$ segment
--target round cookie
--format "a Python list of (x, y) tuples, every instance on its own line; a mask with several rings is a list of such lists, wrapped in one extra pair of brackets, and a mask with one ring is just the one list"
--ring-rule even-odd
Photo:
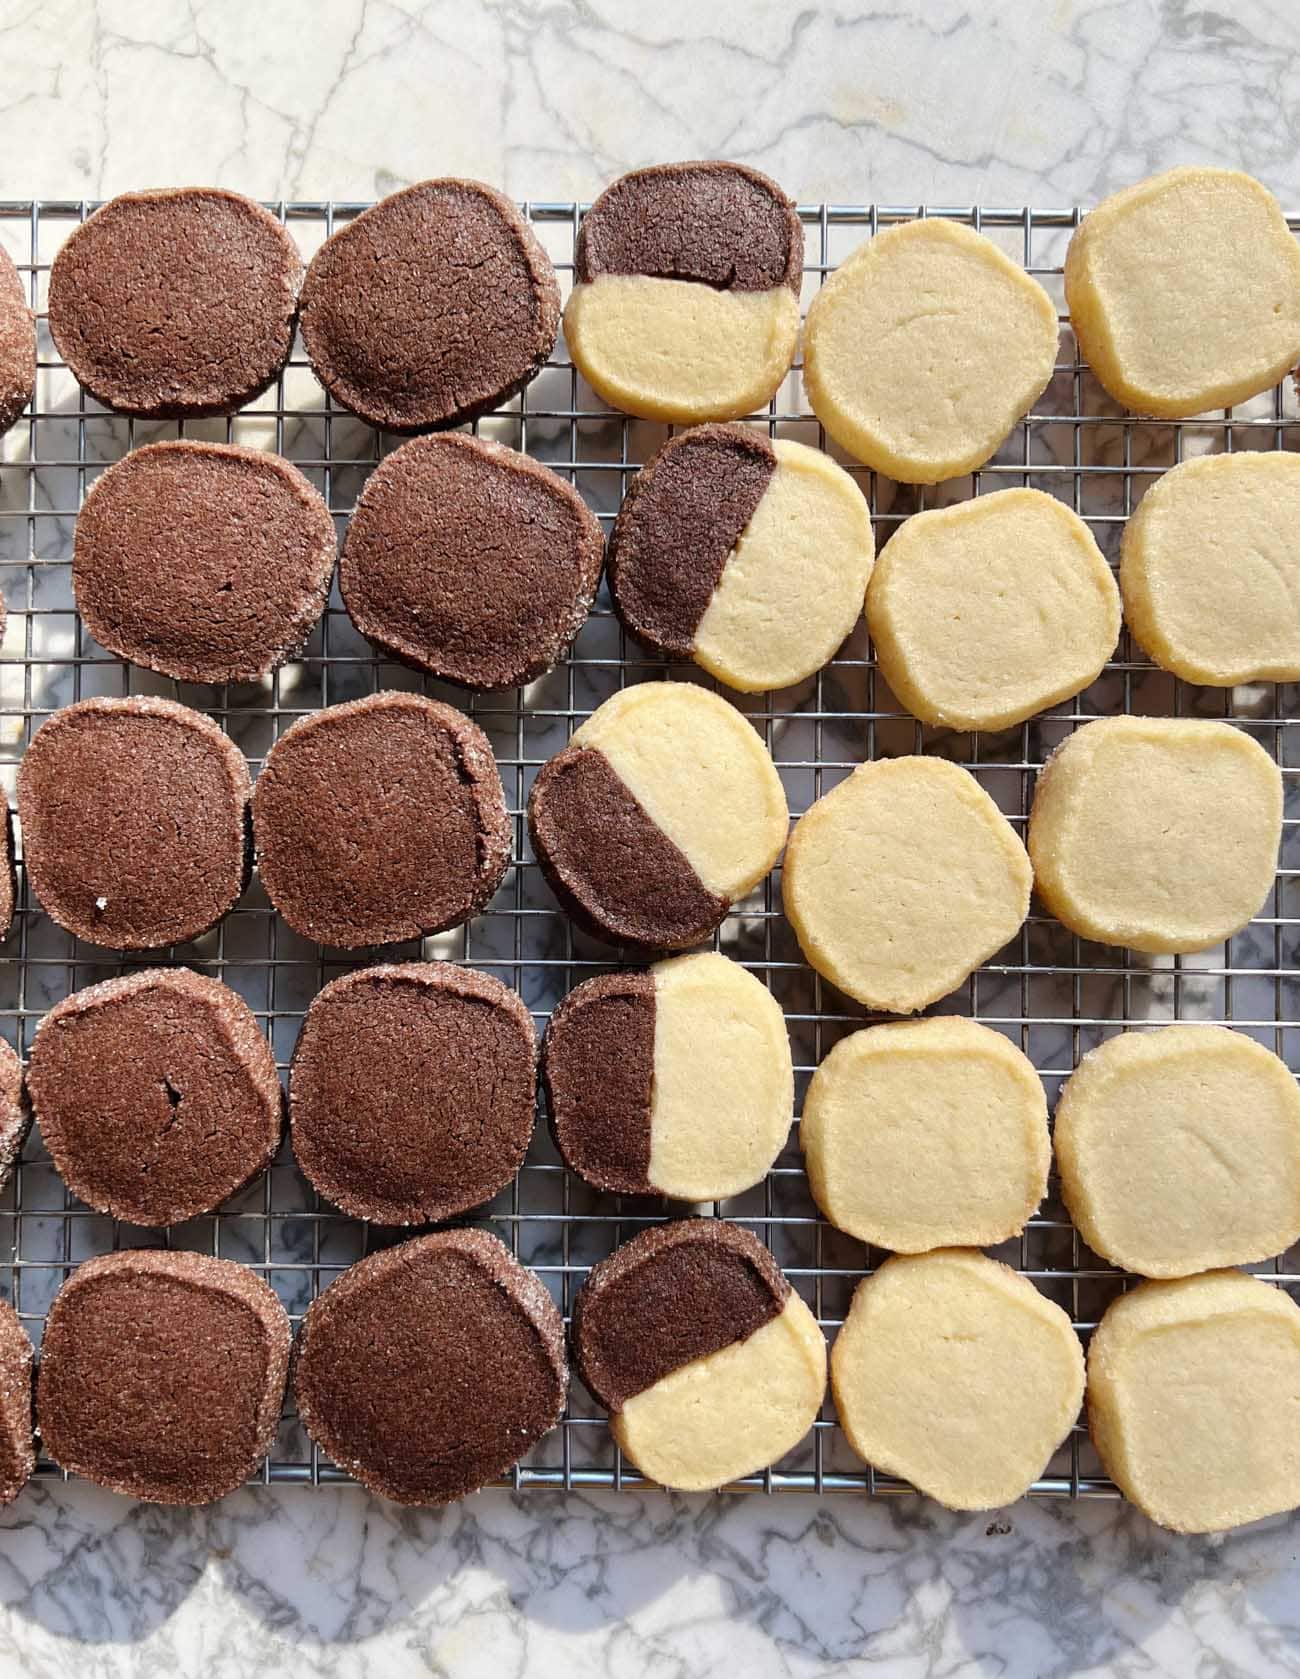
[(785, 838), (789, 812), (780, 778), (760, 737), (743, 715), (714, 693), (688, 683), (650, 682), (616, 692), (574, 732), (569, 745), (543, 765), (529, 797), (528, 818), (534, 853), (565, 912), (598, 938), (642, 948), (678, 949), (700, 942), (775, 864)]
[(629, 414), (680, 424), (737, 418), (769, 403), (789, 369), (797, 343), (804, 242), (797, 210), (775, 182), (757, 171), (727, 161), (670, 163), (627, 173), (602, 192), (581, 221), (575, 253), (575, 282), (564, 313), (565, 342), (579, 371), (603, 401)]
[(1284, 451), (1250, 452), (1195, 457), (1172, 468), (1153, 483), (1124, 527), (1119, 575), (1125, 614), (1132, 634), (1156, 662), (1187, 681), (1222, 687), (1257, 681), (1300, 680), (1300, 560), (1294, 538), (1300, 519), (1300, 457)]
[(1092, 1336), (1088, 1356), (1088, 1431), (1108, 1476), (1151, 1520), (1180, 1533), (1214, 1532), (1292, 1509), (1300, 1503), (1300, 1435), (1294, 1425), (1295, 1394), (1300, 1386), (1300, 1309), (1281, 1289), (1232, 1269), (1182, 1279), (1142, 1283), (1112, 1302)]
[(1010, 727), (1075, 694), (1095, 680), (1114, 651), (1121, 627), (1120, 597), (1113, 576), (1086, 524), (1058, 499), (1039, 491), (1019, 487), (913, 515), (899, 527), (882, 551), (865, 596), (867, 620), (879, 667), (897, 698), (922, 722), (964, 730), (992, 730)]
[(848, 636), (859, 616), (875, 552), (869, 510), (855, 480), (821, 452), (738, 425), (708, 425), (671, 438), (634, 478), (610, 537), (608, 561), (612, 599), (626, 630), (662, 658), (689, 658), (735, 689), (754, 692), (789, 686), (819, 670)]
[(744, 1229), (718, 1219), (692, 1219), (644, 1230), (593, 1268), (573, 1307), (572, 1339), (576, 1366), (589, 1391), (609, 1410), (611, 1431), (620, 1449), (645, 1476), (667, 1487), (690, 1492), (712, 1489), (768, 1467), (799, 1444), (817, 1420), (826, 1387), (826, 1347), (822, 1332), (808, 1306), (792, 1290), (769, 1251)]
[(89, 395), (107, 406), (136, 416), (182, 418), (231, 413), (266, 389), (282, 371), (291, 349), (303, 264), (292, 238), (277, 220), (253, 200), (220, 188), (177, 188), (123, 194), (111, 200), (71, 233), (54, 258), (49, 277), (48, 312), (50, 332), (61, 355)]
[(1259, 182), (1237, 171), (1196, 166), (1172, 169), (1108, 197), (1083, 219), (1071, 238), (1064, 269), (1065, 294), (1078, 348), (1107, 392), (1130, 410), (1166, 418), (1179, 418), (1231, 406), (1277, 383), (1300, 361), (1300, 252), (1275, 199)]
[(335, 555), (333, 520), (321, 496), (297, 468), (268, 451), (182, 440), (157, 443), (133, 450), (95, 479), (76, 523), (72, 579), (77, 608), (94, 639), (116, 656), (187, 683), (255, 682), (299, 652), (325, 607)]
[(442, 1221), (484, 1203), (513, 1178), (523, 1161), (533, 1130), (536, 1050), (532, 1018), (519, 996), (492, 976), (447, 962), (377, 966), (346, 974), (325, 987), (311, 1003), (294, 1051), (289, 1082), (290, 1122), (295, 1161), (320, 1194), (352, 1216), (391, 1226)]
[(1051, 1155), (1044, 1090), (1032, 1063), (1001, 1033), (957, 1016), (878, 1025), (852, 1033), (835, 1045), (814, 1072), (804, 1103), (799, 1135), (812, 1192), (824, 1216), (838, 1228), (872, 1245), (910, 1254), (947, 1246), (992, 1246), (1019, 1234), (1045, 1195)]
[(525, 455), (464, 433), (413, 439), (386, 457), (367, 481), (348, 528), (340, 563), (340, 591), (353, 622), (378, 648), (427, 673), (473, 689), (518, 687), (554, 667), (587, 617), (600, 575), (604, 540), (599, 523), (572, 485)]
[(783, 906), (807, 961), (842, 991), (873, 1010), (911, 1014), (950, 993), (1014, 937), (1028, 915), (1032, 877), (1024, 847), (997, 806), (968, 771), (942, 758), (905, 757), (866, 763), (812, 805), (796, 825), (785, 858), (782, 881)]
[(966, 474), (987, 461), (1050, 383), (1060, 337), (1055, 309), (1045, 290), (985, 236), (943, 218), (901, 224), (861, 244), (826, 281), (809, 308), (804, 336), (804, 380), (814, 412), (830, 436), (856, 459), (900, 482), (926, 484)]
[(0, 1039), (0, 1188), (7, 1184), (17, 1164), (31, 1124), (31, 1108), (26, 1096), (22, 1063), (17, 1054), (7, 1041)]
[(15, 1311), (7, 1301), (0, 1301), (0, 1505), (11, 1503), (23, 1488), (34, 1471), (36, 1459), (33, 1429), (33, 1346)]
[(560, 317), (559, 289), (551, 261), (512, 202), (479, 181), (448, 178), (425, 181), (390, 195), (333, 233), (313, 257), (302, 289), (300, 327), (311, 365), (331, 398), (373, 425), (397, 433), (460, 424), (504, 402), (533, 379), (552, 353)]
[(242, 754), (210, 718), (170, 700), (140, 696), (122, 699), (101, 697), (80, 701), (53, 714), (36, 733), (18, 769), (18, 800), (29, 883), (52, 919), (79, 938), (116, 949), (154, 949), (191, 940), (212, 927), (235, 905), (248, 881), (250, 776)]
[(1167, 1279), (1280, 1254), (1300, 1237), (1300, 1092), (1287, 1065), (1253, 1039), (1216, 1025), (1171, 1025), (1112, 1037), (1086, 1055), (1062, 1089), (1055, 1116), (1054, 1137), (1063, 1199), (1078, 1230), (1092, 1250), (1111, 1263), (1146, 1276)]
[(274, 1443), (285, 1390), (291, 1339), (289, 1320), (271, 1288), (249, 1268), (231, 1261), (190, 1252), (149, 1249), (108, 1253), (84, 1262), (69, 1276), (48, 1311), (37, 1380), (37, 1412), (43, 1447), (59, 1466), (112, 1491), (157, 1503), (190, 1505), (211, 1502), (240, 1486), (257, 1468)]
[(754, 974), (720, 954), (710, 952), (669, 959), (644, 970), (599, 975), (570, 991), (553, 1012), (543, 1044), (542, 1073), (556, 1145), (567, 1166), (597, 1188), (620, 1194), (663, 1195), (694, 1202), (726, 1199), (762, 1181), (790, 1134), (794, 1088), (791, 1052), (781, 1007)]
[(374, 1493), (407, 1505), (438, 1505), (456, 1500), (505, 1475), (560, 1419), (569, 1385), (562, 1318), (541, 1281), (516, 1260), (497, 1238), (479, 1230), (453, 1230), (420, 1237), (369, 1256), (343, 1273), (308, 1307), (297, 1342), (294, 1381), (297, 1410), (310, 1436), (329, 1457)]
[(252, 809), (259, 875), (273, 905), (291, 927), (305, 938), (345, 948), (413, 939), (462, 923), (482, 911), (498, 888), (511, 859), (511, 828), (498, 771), (488, 741), (476, 724), (448, 705), (408, 693), (382, 692), (302, 717), (275, 743), (254, 789)]
[[(37, 339), (35, 318), (28, 304), (26, 289), (14, 263), (7, 252), (0, 251), (0, 434), (11, 428), (31, 400), (35, 391)], [(3, 610), (0, 606), (0, 633), (3, 633)]]
[(55, 1005), (41, 1021), (29, 1054), (27, 1089), (46, 1146), (70, 1192), (96, 1210), (138, 1225), (164, 1227), (211, 1211), (270, 1164), (283, 1130), (281, 1090), (271, 1049), (244, 1000), (219, 981), (182, 968), (134, 971), (84, 988)]
[(982, 1510), (1012, 1503), (1029, 1491), (1077, 1420), (1084, 1392), (1084, 1355), (1068, 1316), (1021, 1275), (971, 1249), (945, 1248), (926, 1253), (894, 1256), (859, 1284), (831, 1354), (831, 1383), (839, 1420), (852, 1448), (878, 1470), (903, 1478), (923, 1493), (954, 1510)]
[(6, 937), (12, 928), (17, 902), (17, 873), (15, 857), (13, 823), (12, 813), (6, 800), (0, 797), (0, 805), (3, 809), (3, 818), (0, 822), (0, 939)]
[(1056, 749), (1039, 775), (1029, 821), (1028, 846), (1039, 896), (1053, 915), (1081, 937), (1155, 954), (1200, 951), (1237, 933), (1258, 913), (1273, 887), (1281, 832), (1283, 796), (1281, 772), (1263, 748), (1239, 729), (1217, 721), (1113, 716), (1081, 726)]

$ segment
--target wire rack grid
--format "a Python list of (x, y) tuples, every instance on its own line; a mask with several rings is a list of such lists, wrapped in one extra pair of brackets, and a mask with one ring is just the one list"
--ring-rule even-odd
[[(301, 714), (384, 687), (420, 689), (469, 710), (493, 741), (515, 825), (515, 864), (488, 910), (468, 927), (382, 954), (449, 958), (491, 971), (521, 992), (541, 1030), (559, 996), (618, 956), (575, 930), (555, 905), (531, 856), (523, 814), (534, 774), (600, 701), (629, 680), (702, 677), (694, 667), (665, 667), (626, 642), (604, 593), (561, 667), (517, 694), (470, 696), (378, 658), (344, 613), (336, 590), (303, 656), (260, 685), (210, 688), (175, 684), (114, 660), (88, 638), (75, 613), (69, 578), (74, 518), (96, 473), (139, 443), (180, 434), (277, 450), (321, 488), (341, 529), (372, 466), (395, 442), (328, 403), (298, 344), (276, 387), (233, 419), (183, 424), (125, 420), (90, 401), (58, 358), (43, 318), (49, 265), (64, 237), (97, 206), (79, 201), (0, 202), (0, 242), (16, 260), (39, 318), (38, 387), (31, 411), (0, 444), (0, 583), (9, 613), (0, 662), (0, 777), (12, 802), (16, 766), (34, 731), (54, 709), (90, 694), (164, 693), (216, 717), (258, 770), (276, 736)], [(921, 727), (889, 694), (861, 626), (815, 679), (764, 697), (728, 695), (764, 734), (797, 815), (864, 759), (925, 750), (967, 765), (1022, 833), (1038, 767), (1079, 722), (1116, 712), (1227, 717), (1262, 742), (1281, 766), (1288, 794), (1283, 849), (1271, 902), (1243, 934), (1197, 957), (1150, 958), (1084, 943), (1035, 909), (1018, 937), (935, 1011), (967, 1014), (1007, 1034), (1038, 1066), (1051, 1100), (1083, 1052), (1117, 1030), (1175, 1018), (1228, 1020), (1300, 1067), (1298, 789), (1300, 704), (1293, 686), (1197, 690), (1154, 668), (1125, 636), (1102, 678), (1078, 698), (1005, 733), (958, 735)], [(928, 214), (954, 218), (989, 235), (1047, 287), (1062, 314), (1062, 349), (1050, 389), (984, 469), (927, 491), (897, 486), (846, 461), (868, 495), (879, 544), (911, 512), (1020, 483), (1056, 494), (1086, 520), (1113, 564), (1123, 524), (1151, 478), (1192, 453), (1297, 446), (1300, 416), (1289, 384), (1231, 412), (1175, 424), (1132, 418), (1109, 401), (1077, 357), (1063, 311), (1061, 262), (1078, 210), (801, 206), (808, 247), (803, 303), (856, 244), (887, 226)], [(117, 1224), (71, 1199), (34, 1133), (0, 1202), (0, 1284), (38, 1344), (47, 1304), (78, 1261), (114, 1247), (167, 1244), (243, 1260), (269, 1280), (296, 1324), (313, 1296), (366, 1251), (396, 1239), (320, 1205), (284, 1147), (272, 1169), (215, 1214), (160, 1233)], [(220, 977), (247, 998), (285, 1070), (306, 1005), (327, 980), (378, 955), (325, 950), (300, 939), (275, 916), (257, 882), (212, 934), (163, 954), (131, 959), (73, 940), (45, 916), (27, 888), (19, 838), (19, 910), (0, 957), (0, 1023), (22, 1055), (46, 1009), (73, 990), (132, 966), (174, 961)], [(633, 475), (668, 430), (608, 412), (579, 378), (561, 346), (534, 384), (473, 429), (530, 453), (573, 481), (608, 527)], [(541, 1122), (518, 1180), (477, 1216), (541, 1275), (566, 1314), (591, 1264), (668, 1208), (596, 1194), (564, 1171)], [(820, 1220), (801, 1167), (796, 1122), (787, 1147), (761, 1187), (713, 1209), (761, 1235), (832, 1337), (858, 1280), (883, 1258)], [(868, 1018), (805, 965), (780, 908), (779, 870), (729, 915), (714, 942), (767, 982), (787, 1014), (800, 1099), (812, 1071), (834, 1042)], [(1053, 1189), (1022, 1237), (995, 1251), (1066, 1309), (1085, 1339), (1124, 1279), (1081, 1245)], [(575, 1379), (564, 1421), (503, 1483), (514, 1488), (635, 1486), (599, 1411)], [(851, 1454), (828, 1406), (809, 1439), (784, 1462), (739, 1484), (757, 1489), (885, 1493), (901, 1489)], [(318, 1484), (346, 1479), (308, 1441), (290, 1406), (260, 1479)], [(1042, 1495), (1113, 1496), (1080, 1424), (1034, 1488)], [(757, 424), (771, 435), (827, 446), (804, 396), (798, 364)], [(522, 206), (568, 287), (581, 204), (532, 202)], [(271, 204), (307, 255), (363, 203)], [(1300, 1251), (1259, 1270), (1300, 1295)]]

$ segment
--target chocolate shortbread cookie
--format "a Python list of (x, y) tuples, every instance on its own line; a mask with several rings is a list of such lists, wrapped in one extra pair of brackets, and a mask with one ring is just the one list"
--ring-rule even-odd
[(31, 1124), (31, 1108), (26, 1096), (22, 1062), (10, 1044), (0, 1039), (0, 1189), (7, 1183), (18, 1161)]
[(323, 988), (310, 1005), (294, 1052), (290, 1078), (291, 1134), (296, 1162), (320, 1194), (353, 1216), (392, 1226), (441, 1221), (482, 1204), (510, 1181), (522, 1163), (533, 1131), (536, 1045), (531, 1016), (519, 996), (492, 976), (447, 962), (377, 966), (345, 975)]
[(442, 679), (477, 689), (507, 688), (530, 681), (555, 666), (585, 620), (600, 576), (603, 541), (600, 524), (571, 485), (522, 453), (464, 434), (416, 438), (386, 457), (367, 481), (348, 528), (339, 568), (343, 601), (357, 628), (385, 652)]
[(750, 426), (706, 425), (671, 438), (634, 478), (611, 533), (607, 562), (613, 603), (628, 632), (663, 658), (692, 658), (711, 674), (745, 692), (787, 686), (817, 671), (843, 642), (861, 614), (864, 592), (873, 567), (874, 543), (868, 505), (854, 480), (824, 454), (801, 444), (771, 440)]
[(565, 339), (576, 366), (596, 392), (613, 406), (643, 417), (681, 423), (736, 418), (768, 402), (790, 367), (798, 332), (804, 234), (795, 207), (768, 176), (733, 163), (710, 161), (661, 165), (626, 174), (599, 195), (582, 222), (577, 243), (574, 287), (564, 313)]
[(721, 922), (733, 901), (747, 893), (774, 865), (786, 835), (788, 811), (782, 784), (762, 740), (741, 713), (709, 691), (689, 684), (656, 681), (614, 693), (574, 734), (568, 746), (544, 764), (534, 784), (527, 812), (536, 857), (563, 908), (581, 925), (602, 939), (648, 949), (685, 948), (702, 940)]
[(486, 737), (471, 720), (448, 705), (404, 692), (382, 692), (301, 718), (275, 743), (254, 789), (253, 820), (260, 878), (275, 908), (301, 936), (345, 948), (417, 938), (466, 921), (483, 909), (497, 890), (511, 859), (511, 827), (498, 770)]
[(669, 959), (647, 970), (599, 975), (570, 991), (553, 1012), (543, 1044), (542, 1071), (555, 1143), (568, 1167), (599, 1188), (621, 1194), (666, 1195), (689, 1201), (719, 1200), (759, 1183), (789, 1136), (795, 1083), (782, 1009), (760, 981), (737, 963), (713, 952)]
[(313, 257), (301, 294), (301, 330), (314, 370), (332, 398), (373, 425), (399, 433), (456, 425), (503, 402), (529, 382), (548, 360), (560, 321), (559, 289), (551, 262), (513, 203), (481, 182), (449, 178), (426, 181), (390, 195), (336, 232)]
[(271, 1163), (282, 1131), (282, 1096), (272, 1051), (244, 1000), (222, 983), (183, 968), (140, 970), (89, 986), (58, 1003), (41, 1022), (29, 1055), (28, 1090), (44, 1142), (70, 1191), (96, 1210), (146, 1227), (173, 1224), (212, 1210)]
[(139, 697), (86, 699), (55, 713), (38, 730), (19, 767), (18, 798), (29, 881), (48, 914), (63, 928), (90, 942), (119, 949), (151, 949), (191, 940), (214, 925), (236, 902), (248, 881), (250, 776), (243, 756), (210, 718), (167, 699)]
[(562, 1318), (541, 1281), (514, 1259), (498, 1239), (480, 1230), (454, 1230), (421, 1237), (367, 1257), (342, 1274), (307, 1310), (297, 1342), (294, 1381), (297, 1410), (311, 1437), (329, 1457), (372, 1492), (404, 1504), (433, 1506), (459, 1499), (503, 1475), (561, 1419), (568, 1380)]
[(76, 523), (72, 579), (76, 603), (88, 630), (102, 646), (119, 657), (184, 682), (254, 682), (300, 651), (326, 604), (335, 552), (334, 524), (322, 496), (296, 467), (268, 451), (182, 440), (156, 443), (132, 451), (95, 480)]
[[(32, 398), (35, 389), (37, 336), (35, 318), (29, 306), (25, 287), (12, 260), (6, 252), (0, 251), (0, 433), (7, 431), (15, 422)], [(0, 633), (3, 633), (3, 607), (0, 605)]]
[(622, 1451), (650, 1478), (680, 1490), (705, 1490), (768, 1466), (796, 1446), (814, 1423), (826, 1389), (826, 1345), (813, 1314), (787, 1282), (769, 1251), (745, 1230), (717, 1219), (692, 1219), (646, 1229), (593, 1268), (574, 1305), (572, 1339), (576, 1368), (590, 1391), (611, 1412), (611, 1430)]
[(137, 416), (181, 418), (231, 413), (267, 388), (281, 372), (290, 352), (303, 265), (293, 239), (275, 218), (250, 198), (219, 188), (178, 188), (123, 194), (111, 200), (72, 233), (54, 258), (49, 277), (48, 322), (57, 348), (88, 394), (110, 407)]
[(33, 1432), (33, 1346), (16, 1313), (8, 1302), (0, 1300), (0, 1505), (11, 1503), (28, 1481), (35, 1467), (35, 1450)]
[(47, 1313), (37, 1385), (37, 1413), (43, 1446), (58, 1465), (112, 1491), (165, 1504), (203, 1504), (221, 1497), (244, 1482), (271, 1449), (281, 1413), (291, 1341), (289, 1319), (272, 1290), (249, 1268), (231, 1261), (188, 1252), (149, 1249), (109, 1253), (84, 1262), (67, 1279)]

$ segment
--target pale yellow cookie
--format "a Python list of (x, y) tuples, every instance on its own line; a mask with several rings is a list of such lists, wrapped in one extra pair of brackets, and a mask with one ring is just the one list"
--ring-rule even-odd
[(860, 245), (827, 281), (809, 307), (804, 338), (804, 377), (812, 407), (828, 433), (850, 454), (895, 480), (928, 484), (967, 473), (987, 461), (1044, 390), (1052, 377), (1058, 345), (1057, 313), (1045, 290), (987, 238), (955, 222), (933, 219), (902, 224)]
[(1087, 1370), (1088, 1427), (1105, 1470), (1125, 1494), (1155, 1522), (1185, 1534), (1218, 1531), (1294, 1508), (1300, 1501), (1300, 1308), (1280, 1289), (1237, 1271), (1224, 1270), (1185, 1279), (1142, 1283), (1110, 1305), (1090, 1342)]
[(1014, 488), (912, 516), (899, 527), (881, 553), (866, 593), (867, 620), (879, 666), (895, 695), (921, 721), (962, 730), (1006, 728), (1080, 692), (1096, 679), (1114, 650), (1121, 626), (1120, 596), (1115, 581), (1086, 524), (1059, 500), (1035, 489)]
[(1196, 166), (1172, 169), (1108, 197), (1083, 219), (1070, 241), (1064, 273), (1068, 309), (1081, 353), (1109, 394), (1135, 412), (1175, 419), (1233, 405), (1275, 384), (1300, 360), (1300, 250), (1273, 195), (1251, 176), (1231, 170)]
[(839, 1228), (872, 1245), (912, 1254), (941, 1246), (988, 1246), (1018, 1235), (1045, 1195), (1051, 1152), (1043, 1087), (1031, 1062), (1000, 1033), (961, 1017), (938, 1018), (873, 1026), (838, 1042), (813, 1074), (804, 1105), (799, 1133), (813, 1195), (826, 1218)]
[(1197, 952), (1222, 941), (1243, 928), (1260, 909), (1273, 886), (1281, 833), (1283, 792), (1280, 772), (1265, 750), (1238, 728), (1216, 721), (1115, 716), (1085, 724), (1057, 748), (1039, 775), (1030, 817), (1028, 842), (1038, 893), (1050, 912), (1081, 937), (1153, 953)]
[(905, 1479), (922, 1492), (954, 1510), (986, 1509), (1014, 1502), (1038, 1479), (1078, 1416), (1084, 1388), (1084, 1355), (1068, 1317), (1022, 1276), (969, 1248), (946, 1248), (919, 1255), (895, 1256), (859, 1285), (831, 1355), (831, 1382), (839, 1419), (853, 1450), (878, 1469)]
[(1080, 1233), (1093, 1251), (1114, 1264), (1149, 1277), (1168, 1278), (1271, 1257), (1300, 1238), (1300, 1091), (1285, 1063), (1252, 1039), (1219, 1026), (1172, 1025), (1113, 1037), (1085, 1056), (1062, 1090), (1055, 1117), (1055, 1143), (1063, 1198)]
[(1134, 637), (1156, 662), (1186, 680), (1213, 686), (1300, 679), (1300, 456), (1285, 452), (1249, 452), (1197, 457), (1172, 468), (1148, 489), (1123, 532), (1120, 572), (1125, 614)]
[(968, 771), (941, 758), (908, 757), (866, 763), (814, 804), (798, 823), (786, 853), (782, 886), (784, 908), (808, 962), (849, 996), (881, 1012), (911, 1013), (948, 994), (1013, 938), (1028, 914), (1032, 876), (1025, 850), (1005, 817)]

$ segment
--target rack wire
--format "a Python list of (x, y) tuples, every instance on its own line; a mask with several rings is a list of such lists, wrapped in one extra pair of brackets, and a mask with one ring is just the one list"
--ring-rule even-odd
[[(0, 443), (0, 585), (10, 613), (0, 658), (0, 777), (12, 804), (16, 764), (50, 711), (90, 694), (165, 693), (214, 716), (259, 770), (273, 739), (301, 714), (384, 687), (423, 690), (470, 711), (494, 744), (515, 826), (515, 864), (488, 910), (465, 929), (383, 952), (390, 959), (449, 958), (489, 970), (522, 992), (540, 1031), (560, 995), (619, 956), (576, 931), (555, 905), (530, 854), (523, 812), (535, 772), (607, 694), (631, 680), (702, 675), (652, 660), (626, 641), (603, 593), (565, 663), (518, 694), (470, 696), (382, 660), (354, 630), (335, 591), (303, 657), (258, 686), (190, 687), (123, 664), (92, 643), (74, 611), (69, 572), (75, 516), (96, 473), (141, 442), (182, 435), (276, 449), (323, 491), (341, 529), (372, 466), (396, 442), (329, 404), (298, 345), (274, 390), (230, 420), (176, 423), (127, 421), (90, 401), (58, 358), (43, 320), (49, 265), (64, 237), (97, 206), (81, 201), (0, 202), (0, 242), (16, 260), (39, 318), (38, 385), (31, 411)], [(1282, 856), (1270, 902), (1244, 933), (1197, 957), (1151, 958), (1085, 943), (1035, 909), (1017, 939), (934, 1011), (966, 1014), (1007, 1034), (1039, 1067), (1050, 1099), (1086, 1049), (1127, 1027), (1180, 1018), (1230, 1021), (1300, 1068), (1300, 815), (1300, 699), (1293, 685), (1200, 690), (1155, 669), (1125, 635), (1107, 672), (1081, 696), (1007, 732), (962, 736), (922, 727), (900, 708), (874, 666), (863, 625), (817, 677), (777, 694), (729, 697), (765, 735), (796, 816), (864, 759), (925, 750), (967, 765), (1022, 833), (1037, 769), (1078, 723), (1115, 712), (1226, 717), (1262, 743), (1281, 766), (1287, 793)], [(1061, 353), (1050, 389), (983, 470), (929, 490), (899, 487), (845, 460), (868, 494), (879, 545), (910, 512), (1025, 483), (1060, 497), (1086, 520), (1113, 564), (1123, 523), (1153, 477), (1191, 454), (1300, 444), (1300, 412), (1289, 384), (1235, 410), (1178, 424), (1133, 418), (1114, 406), (1078, 360), (1063, 309), (1061, 262), (1078, 210), (802, 205), (808, 249), (803, 303), (860, 240), (919, 215), (952, 217), (989, 235), (1047, 287), (1063, 316)], [(369, 1228), (320, 1203), (284, 1148), (268, 1172), (214, 1215), (157, 1233), (102, 1218), (67, 1194), (35, 1132), (0, 1203), (0, 1284), (38, 1345), (47, 1304), (78, 1261), (114, 1247), (165, 1245), (247, 1262), (274, 1286), (296, 1325), (310, 1300), (348, 1264), (398, 1235)], [(19, 837), (19, 910), (0, 955), (0, 1029), (23, 1055), (45, 1010), (72, 990), (128, 968), (174, 961), (223, 978), (249, 1001), (285, 1070), (305, 1008), (325, 981), (378, 955), (324, 950), (299, 938), (273, 914), (257, 881), (216, 931), (170, 952), (127, 958), (75, 940), (45, 917), (27, 887)], [(473, 429), (528, 452), (574, 482), (607, 527), (634, 473), (666, 437), (666, 428), (609, 413), (579, 378), (561, 346), (532, 386)], [(477, 1216), (542, 1276), (566, 1315), (590, 1265), (668, 1208), (596, 1193), (565, 1172), (541, 1122), (518, 1180)], [(713, 1209), (761, 1235), (832, 1337), (858, 1280), (884, 1258), (819, 1219), (802, 1168), (795, 1122), (788, 1145), (761, 1187)], [(801, 1099), (812, 1070), (837, 1039), (870, 1018), (808, 968), (780, 911), (779, 869), (726, 919), (714, 943), (763, 978), (787, 1014)], [(994, 1251), (1065, 1308), (1084, 1339), (1124, 1282), (1072, 1230), (1054, 1186), (1022, 1237)], [(514, 1488), (629, 1487), (641, 1479), (617, 1452), (602, 1415), (575, 1379), (564, 1421), (502, 1484)], [(737, 1485), (769, 1491), (887, 1493), (903, 1489), (853, 1457), (828, 1405), (809, 1439), (786, 1461)], [(1113, 1496), (1080, 1424), (1034, 1488), (1041, 1495)], [(312, 1448), (290, 1407), (261, 1480), (318, 1484), (347, 1479)], [(522, 206), (568, 287), (582, 205), (536, 201)], [(757, 424), (771, 435), (825, 446), (795, 368)], [(307, 254), (366, 205), (319, 202), (271, 204)], [(1300, 1249), (1258, 1270), (1300, 1296)]]

